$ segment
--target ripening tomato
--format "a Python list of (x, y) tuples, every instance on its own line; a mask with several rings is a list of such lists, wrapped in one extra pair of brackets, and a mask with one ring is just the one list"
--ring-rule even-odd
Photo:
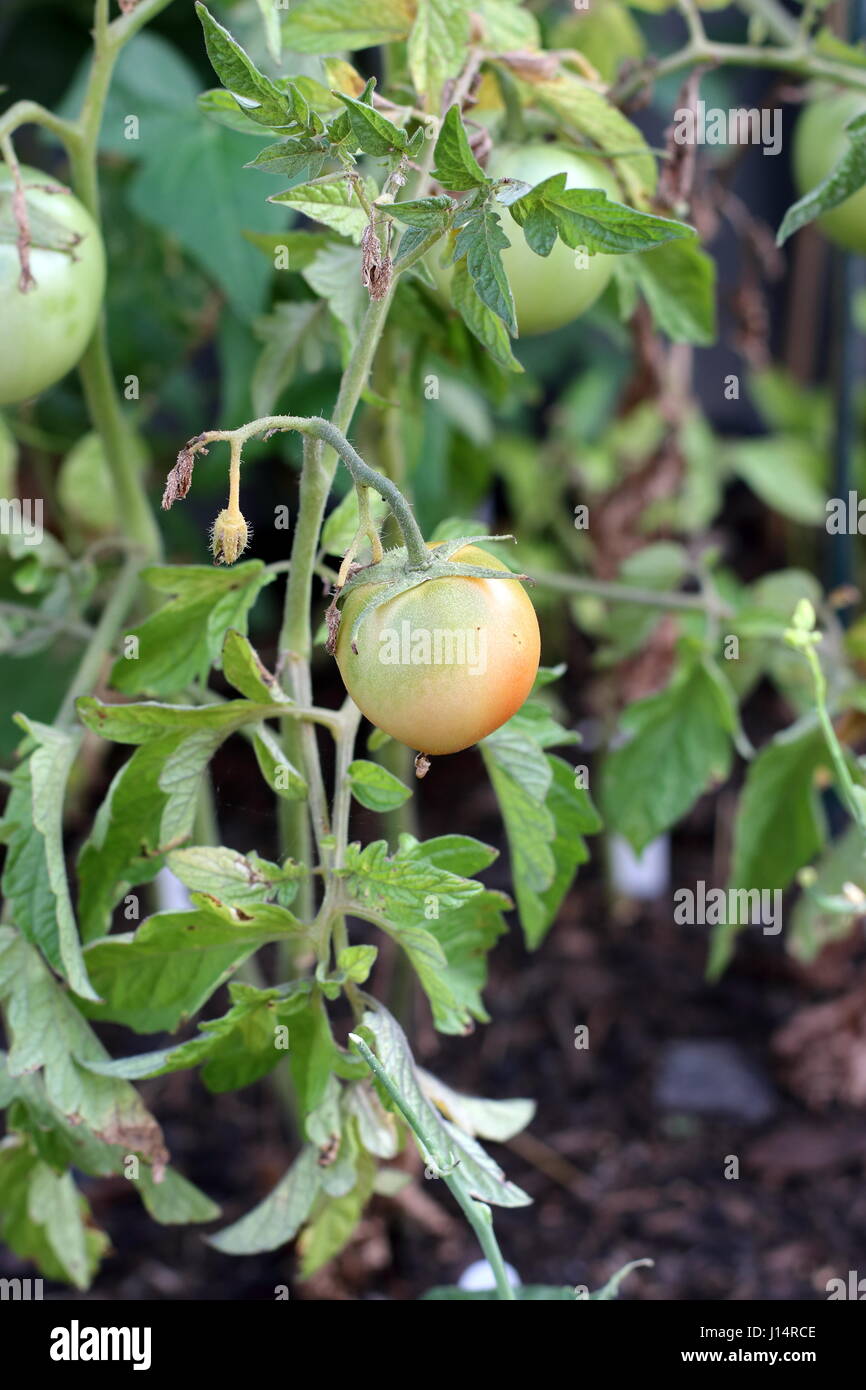
[[(501, 223), (511, 245), (502, 252), (502, 260), (513, 291), (518, 329), (521, 335), (540, 334), (563, 326), (583, 314), (602, 294), (611, 276), (614, 257), (598, 253), (585, 258), (557, 238), (548, 256), (542, 258), (530, 249), (521, 227), (503, 206)], [(533, 186), (558, 173), (566, 173), (566, 188), (602, 189), (614, 202), (622, 199), (612, 175), (601, 161), (578, 153), (562, 144), (537, 142), (524, 146), (503, 145), (495, 149), (488, 160), (486, 171), (491, 178), (513, 177)], [(453, 272), (450, 267), (440, 267), (441, 249), (437, 246), (429, 260), (440, 288), (446, 289)]]
[[(360, 609), (383, 585), (363, 585), (348, 594), (343, 605), (335, 656), (347, 690), (370, 722), (413, 749), (431, 755), (449, 754), (471, 746), (500, 726), (520, 708), (533, 686), (540, 658), (540, 633), (535, 610), (522, 584), (518, 580), (448, 577), (427, 582), (370, 611), (357, 633), (357, 654), (351, 650), (351, 628)], [(452, 559), (504, 570), (508, 567), (482, 549), (469, 545), (456, 552)]]
[[(105, 279), (105, 253), (98, 228), (84, 206), (58, 183), (38, 170), (21, 166), (26, 205), (31, 221), (30, 269), (36, 284), (25, 293), (19, 288), (20, 264), (15, 240), (0, 240), (0, 405), (7, 405), (36, 396), (64, 376), (80, 359), (96, 324), (102, 301)], [(39, 244), (50, 232), (51, 223), (60, 225), (81, 238), (70, 252)], [(4, 222), (10, 223), (13, 182), (7, 165), (0, 166), (0, 205), (5, 211)], [(51, 220), (40, 225), (40, 216)]]
[[(793, 151), (793, 173), (799, 193), (803, 196), (826, 178), (852, 143), (844, 132), (847, 124), (866, 110), (866, 94), (848, 91), (820, 97), (805, 108), (798, 121), (795, 131)], [(866, 185), (816, 220), (828, 238), (843, 248), (866, 254)]]

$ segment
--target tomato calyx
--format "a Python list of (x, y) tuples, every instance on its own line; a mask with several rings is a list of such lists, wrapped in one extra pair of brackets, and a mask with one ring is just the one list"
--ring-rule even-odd
[(464, 547), (482, 542), (514, 540), (513, 536), (478, 535), (447, 540), (430, 548), (429, 561), (423, 570), (410, 564), (406, 549), (402, 547), (387, 551), (379, 562), (364, 566), (352, 565), (345, 583), (334, 594), (326, 616), (329, 634), (326, 649), (334, 655), (340, 624), (340, 614), (337, 605), (347, 594), (358, 587), (372, 585), (381, 586), (361, 608), (354, 620), (350, 636), (352, 651), (357, 654), (357, 638), (362, 622), (372, 611), (405, 593), (432, 580), (447, 578), (470, 578), (508, 580), (527, 583), (533, 582), (528, 575), (508, 570), (452, 560), (452, 556)]

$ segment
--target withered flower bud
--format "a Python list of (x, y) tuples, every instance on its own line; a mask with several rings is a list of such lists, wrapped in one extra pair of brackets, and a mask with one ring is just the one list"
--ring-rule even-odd
[(247, 523), (239, 510), (223, 509), (216, 518), (211, 533), (211, 548), (216, 563), (231, 565), (240, 557), (246, 548), (250, 537), (250, 533)]

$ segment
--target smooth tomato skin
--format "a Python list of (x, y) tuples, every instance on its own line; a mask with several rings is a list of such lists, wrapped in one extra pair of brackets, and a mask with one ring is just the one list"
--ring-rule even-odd
[[(364, 585), (350, 592), (343, 604), (335, 656), (347, 690), (369, 721), (407, 746), (429, 755), (445, 755), (471, 746), (503, 724), (521, 707), (533, 686), (540, 659), (540, 632), (534, 608), (520, 581), (466, 577), (432, 580), (369, 612), (359, 630), (356, 655), (351, 649), (351, 630), (359, 609), (382, 585)], [(429, 633), (432, 647), (436, 632), (448, 634), (463, 661), (411, 661), (413, 634), (416, 643)], [(465, 546), (452, 557), (456, 560), (508, 571), (506, 566), (478, 546)], [(448, 655), (447, 640), (441, 646), (441, 655)]]
[[(575, 252), (557, 238), (547, 258), (536, 255), (528, 246), (522, 229), (503, 205), (501, 218), (503, 229), (511, 245), (502, 252), (502, 260), (513, 291), (518, 329), (521, 336), (540, 334), (557, 329), (575, 320), (594, 304), (609, 283), (615, 258), (598, 253), (589, 257), (585, 268), (575, 268)], [(500, 146), (491, 154), (486, 171), (491, 178), (512, 177), (534, 186), (557, 173), (566, 172), (566, 188), (598, 188), (615, 201), (622, 200), (613, 177), (600, 161), (584, 156), (561, 144), (539, 142), (524, 146)], [(449, 267), (440, 267), (441, 250), (437, 247), (429, 260), (440, 288), (445, 289), (453, 273)]]
[[(793, 150), (793, 170), (796, 185), (801, 197), (824, 180), (851, 144), (844, 127), (866, 109), (866, 95), (854, 92), (844, 92), (821, 97), (806, 107), (799, 118), (795, 131)], [(866, 185), (843, 202), (817, 219), (819, 225), (831, 241), (846, 249), (866, 255)]]
[[(82, 236), (73, 259), (65, 252), (32, 246), (29, 264), (37, 285), (24, 294), (18, 288), (20, 265), (16, 245), (0, 242), (0, 407), (34, 397), (58, 381), (78, 362), (94, 330), (101, 306), (105, 282), (105, 255), (101, 237), (94, 221), (80, 202), (68, 192), (44, 192), (44, 186), (63, 187), (41, 171), (21, 166), (27, 209), (43, 213)], [(13, 187), (8, 165), (0, 165), (0, 193)]]

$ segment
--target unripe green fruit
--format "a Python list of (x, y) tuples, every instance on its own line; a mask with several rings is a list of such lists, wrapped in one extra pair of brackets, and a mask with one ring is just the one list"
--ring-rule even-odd
[[(806, 107), (797, 122), (793, 147), (793, 172), (796, 185), (802, 197), (824, 180), (852, 144), (845, 132), (846, 125), (866, 109), (866, 94), (849, 91), (818, 98)], [(866, 185), (816, 220), (829, 239), (843, 248), (866, 255)]]
[[(582, 315), (602, 294), (611, 276), (614, 257), (598, 253), (585, 259), (557, 238), (548, 256), (537, 256), (526, 243), (523, 231), (503, 204), (501, 225), (511, 244), (501, 255), (512, 288), (519, 334), (523, 336), (544, 333), (561, 327)], [(495, 149), (488, 160), (486, 172), (492, 178), (512, 177), (533, 186), (558, 173), (566, 173), (566, 188), (601, 188), (614, 202), (622, 199), (612, 175), (602, 162), (560, 144), (536, 142), (525, 146), (501, 146)], [(438, 264), (443, 251), (437, 245), (430, 259), (440, 289), (447, 290), (453, 271)]]

